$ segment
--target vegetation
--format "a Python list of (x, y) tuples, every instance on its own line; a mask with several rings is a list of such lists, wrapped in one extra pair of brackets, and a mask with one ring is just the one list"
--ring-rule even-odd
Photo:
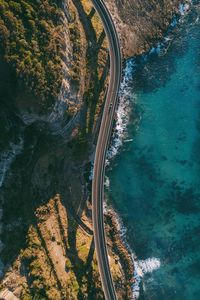
[(55, 199), (51, 199), (47, 205), (39, 207), (36, 212), (37, 222), (37, 226), (30, 226), (27, 238), (26, 247), (21, 252), (18, 260), (18, 264), (15, 263), (15, 269), (22, 270), (27, 276), (25, 280), (18, 280), (19, 288), (21, 291), (21, 299), (25, 300), (38, 299), (58, 300), (65, 299), (82, 299), (88, 295), (88, 299), (93, 299), (89, 294), (98, 294), (97, 299), (103, 299), (100, 281), (98, 273), (96, 258), (94, 252), (94, 246), (92, 236), (87, 235), (79, 225), (71, 218), (66, 209), (62, 204), (58, 195)]
[(29, 285), (27, 282), (23, 283), (23, 286), (21, 298), (24, 300), (29, 299), (61, 299), (60, 294), (58, 290), (58, 285), (52, 271), (44, 248), (39, 237), (36, 229), (32, 226), (31, 226), (28, 233), (27, 242), (28, 247), (23, 251), (21, 251), (21, 259), (25, 270), (28, 266), (28, 271)]
[(30, 88), (36, 96), (40, 97), (45, 108), (52, 104), (60, 89), (61, 81), (63, 76), (61, 62), (62, 52), (64, 48), (62, 32), (62, 12), (56, 0), (0, 0), (0, 54), (4, 56), (5, 60), (15, 68), (18, 78), (22, 79), (23, 83)]
[[(38, 172), (30, 178), (39, 178), (40, 183), (33, 183), (33, 190), (24, 187), (29, 180), (25, 180), (22, 175), (23, 189), (27, 191), (22, 197), (20, 193), (20, 203), (29, 203), (31, 219), (25, 216), (20, 226), (26, 224), (29, 229), (22, 248), (18, 246), (21, 252), (15, 251), (17, 258), (13, 256), (12, 268), (6, 273), (2, 282), (2, 289), (10, 289), (23, 300), (40, 299), (104, 299), (99, 274), (95, 252), (93, 236), (81, 227), (79, 216), (75, 219), (76, 206), (81, 209), (83, 185), (82, 178), (82, 172), (83, 166), (88, 160), (91, 142), (91, 132), (96, 129), (98, 117), (100, 113), (104, 98), (104, 84), (107, 78), (108, 60), (107, 46), (102, 26), (91, 5), (90, 1), (82, 0), (73, 0), (73, 3), (69, 1), (70, 11), (73, 21), (69, 25), (69, 36), (72, 52), (72, 60), (70, 72), (71, 84), (76, 92), (78, 88), (85, 104), (84, 113), (80, 124), (72, 131), (72, 139), (67, 144), (66, 151), (56, 145), (48, 154), (44, 155), (46, 144), (37, 156), (37, 163), (34, 168)], [(0, 52), (15, 70), (18, 77), (37, 95), (43, 100), (44, 108), (48, 108), (59, 89), (62, 77), (61, 62), (63, 48), (61, 32), (62, 28), (62, 13), (56, 0), (0, 0)], [(58, 178), (66, 191), (66, 185), (69, 190), (65, 199), (65, 203), (61, 203), (60, 198), (51, 199), (47, 204), (39, 205), (41, 194), (45, 194), (43, 198), (61, 188), (57, 185)], [(111, 253), (110, 260), (115, 281), (119, 282), (118, 289), (123, 289), (123, 279), (120, 265), (116, 263), (116, 256)], [(91, 221), (83, 211), (82, 220), (87, 226), (91, 227)], [(62, 167), (65, 173), (62, 181), (63, 172), (58, 165), (60, 157), (67, 156), (62, 161)], [(13, 250), (13, 243), (9, 240), (5, 247)], [(37, 206), (34, 217), (32, 215), (32, 206)], [(46, 183), (47, 173), (49, 180), (52, 184)], [(87, 6), (87, 11), (82, 7), (81, 3)], [(17, 191), (22, 183), (16, 184)], [(27, 171), (33, 168), (29, 164)], [(6, 209), (10, 212), (9, 208), (13, 199)], [(75, 112), (79, 109), (77, 102)], [(18, 234), (19, 230), (12, 229)], [(48, 69), (49, 64), (53, 69)], [(65, 152), (65, 156), (60, 154)], [(16, 201), (16, 197), (12, 198)]]

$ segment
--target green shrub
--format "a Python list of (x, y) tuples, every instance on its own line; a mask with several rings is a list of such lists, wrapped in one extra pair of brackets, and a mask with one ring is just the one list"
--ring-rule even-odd
[(28, 87), (38, 96), (43, 100), (42, 106), (46, 109), (53, 103), (55, 98), (59, 93), (63, 75), (61, 63), (61, 51), (64, 42), (61, 33), (63, 29), (61, 20), (62, 13), (55, 0), (45, 0), (41, 1), (25, 0), (0, 0), (0, 54), (4, 56), (7, 62), (11, 64), (15, 69), (17, 74)]

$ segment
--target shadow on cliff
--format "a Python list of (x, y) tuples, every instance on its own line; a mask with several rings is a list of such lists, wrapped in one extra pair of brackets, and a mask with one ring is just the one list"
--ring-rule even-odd
[[(100, 95), (105, 88), (105, 82), (107, 77), (109, 61), (108, 60), (99, 79), (98, 74), (98, 54), (105, 38), (104, 31), (97, 40), (94, 28), (90, 34), (89, 41), (92, 40), (92, 49), (89, 42), (87, 51), (88, 67), (88, 82), (89, 86), (84, 95), (84, 103), (81, 113), (81, 122), (78, 129), (83, 136), (70, 137), (54, 136), (50, 134), (44, 122), (37, 121), (30, 125), (25, 125), (20, 118), (15, 103), (15, 98), (20, 96), (18, 89), (18, 82), (11, 69), (7, 74), (3, 71), (0, 76), (1, 98), (1, 111), (0, 116), (2, 122), (4, 113), (4, 119), (8, 121), (11, 126), (8, 134), (6, 125), (1, 125), (5, 131), (1, 130), (1, 145), (7, 140), (8, 145), (12, 137), (23, 140), (23, 149), (21, 153), (17, 155), (6, 175), (4, 183), (1, 189), (0, 198), (3, 208), (3, 216), (2, 221), (3, 225), (2, 240), (4, 247), (1, 254), (1, 258), (6, 267), (6, 271), (20, 253), (20, 250), (26, 246), (26, 239), (28, 230), (31, 224), (36, 225), (37, 221), (35, 215), (35, 211), (38, 207), (47, 203), (55, 194), (59, 193), (63, 200), (63, 204), (70, 213), (76, 224), (69, 234), (70, 252), (74, 254), (71, 257), (78, 283), (81, 284), (84, 271), (88, 279), (88, 293), (91, 292), (92, 281), (90, 279), (92, 275), (91, 263), (94, 255), (94, 242), (92, 242), (87, 264), (80, 273), (80, 267), (82, 263), (78, 257), (75, 240), (76, 232), (78, 226), (85, 226), (81, 222), (81, 217), (88, 197), (86, 177), (85, 178), (86, 167), (90, 161), (89, 157), (93, 149), (92, 145), (94, 137), (94, 132), (98, 131), (98, 122), (95, 124), (95, 115)], [(78, 9), (85, 33), (92, 26), (91, 19), (93, 13), (93, 9), (87, 17), (79, 1), (75, 1)], [(8, 70), (7, 65), (0, 70)]]

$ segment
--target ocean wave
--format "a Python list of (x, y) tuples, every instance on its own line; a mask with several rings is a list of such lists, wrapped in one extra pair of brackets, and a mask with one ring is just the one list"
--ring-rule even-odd
[[(119, 103), (116, 114), (116, 122), (110, 147), (107, 153), (107, 157), (106, 164), (109, 165), (110, 161), (116, 156), (123, 143), (130, 142), (134, 140), (128, 136), (128, 125), (130, 121), (130, 117), (134, 101), (136, 101), (136, 95), (133, 94), (132, 82), (134, 74), (140, 64), (145, 64), (153, 56), (162, 56), (166, 54), (170, 46), (173, 39), (173, 29), (181, 22), (182, 22), (189, 11), (193, 1), (188, 1), (184, 4), (179, 4), (179, 12), (180, 16), (174, 16), (166, 34), (161, 41), (157, 42), (148, 52), (141, 55), (141, 56), (132, 58), (126, 61), (124, 73), (119, 93)], [(131, 255), (134, 268), (134, 275), (133, 273), (134, 282), (132, 287), (133, 299), (138, 299), (140, 294), (142, 278), (147, 274), (154, 272), (161, 267), (161, 262), (159, 258), (155, 257), (150, 257), (143, 260), (139, 260), (130, 246), (127, 241), (127, 228), (123, 224), (123, 222), (119, 215), (110, 207), (104, 201), (104, 212), (111, 210), (114, 214), (117, 222), (120, 235), (126, 247)], [(104, 184), (108, 192), (110, 186), (109, 177), (106, 177)], [(195, 22), (200, 21), (197, 18)]]
[(110, 184), (110, 180), (108, 176), (105, 176), (104, 184), (105, 188), (109, 190)]
[[(127, 237), (126, 232), (127, 234), (127, 229), (124, 225), (122, 220), (120, 217), (113, 208), (107, 204), (107, 201), (104, 201), (103, 206), (103, 210), (105, 214), (109, 212), (115, 217), (116, 225), (117, 223), (117, 229), (120, 234), (121, 239), (129, 253), (132, 260), (133, 265), (135, 268), (135, 255), (132, 250), (130, 246), (127, 241)], [(135, 271), (133, 275), (134, 281), (134, 282), (132, 286), (132, 298), (130, 299), (134, 300), (137, 299), (138, 293), (140, 288), (139, 285), (141, 280), (139, 276), (138, 276), (136, 272)]]
[(132, 110), (133, 104), (137, 99), (133, 92), (132, 82), (133, 80), (134, 74), (139, 66), (146, 63), (153, 56), (164, 56), (167, 52), (170, 46), (173, 39), (173, 33), (174, 29), (178, 24), (184, 20), (184, 18), (188, 13), (193, 3), (193, 0), (188, 0), (183, 5), (182, 1), (179, 5), (179, 16), (174, 15), (167, 31), (162, 40), (158, 42), (147, 52), (139, 56), (128, 59), (125, 63), (124, 73), (123, 76), (119, 92), (119, 102), (116, 114), (114, 131), (112, 137), (110, 146), (107, 153), (106, 165), (109, 165), (111, 159), (112, 159), (117, 155), (119, 150), (124, 142), (132, 142), (132, 139), (129, 139), (128, 134), (128, 125), (130, 121), (130, 115)]
[(143, 278), (145, 274), (151, 273), (161, 267), (161, 262), (159, 258), (151, 257), (153, 258), (148, 258), (144, 260), (138, 260), (135, 254), (129, 244), (127, 240), (127, 229), (124, 225), (122, 220), (115, 210), (110, 206), (107, 203), (107, 201), (104, 201), (103, 209), (105, 214), (109, 212), (114, 216), (116, 221), (117, 227), (117, 229), (119, 232), (122, 240), (131, 257), (134, 268), (134, 272), (133, 277), (134, 281), (132, 285), (132, 300), (137, 299), (139, 298), (141, 285), (142, 278)]
[(128, 126), (130, 119), (130, 113), (132, 109), (132, 104), (134, 100), (134, 96), (132, 92), (132, 88), (130, 84), (134, 74), (134, 70), (136, 70), (136, 64), (134, 59), (130, 59), (126, 61), (126, 62), (124, 73), (122, 81), (119, 92), (119, 102), (118, 107), (116, 113), (116, 121), (113, 135), (111, 140), (111, 144), (107, 152), (107, 163), (108, 165), (110, 159), (116, 156), (120, 147), (122, 146), (123, 142), (128, 136), (127, 126)]
[(189, 11), (191, 4), (192, 6), (192, 0), (189, 0), (185, 3), (180, 3), (179, 6), (179, 12), (181, 16), (187, 15), (185, 14)]
[(140, 289), (141, 281), (145, 274), (151, 273), (161, 267), (161, 263), (160, 259), (156, 258), (148, 258), (145, 260), (137, 260), (133, 254), (134, 270), (134, 277), (135, 281), (133, 285), (133, 293), (135, 298), (138, 299), (140, 294)]
[(151, 273), (159, 268), (160, 268), (161, 264), (160, 260), (157, 258), (149, 258), (145, 260), (136, 260), (134, 264), (135, 265), (135, 269), (137, 273), (140, 277), (143, 277), (145, 274), (150, 273)]

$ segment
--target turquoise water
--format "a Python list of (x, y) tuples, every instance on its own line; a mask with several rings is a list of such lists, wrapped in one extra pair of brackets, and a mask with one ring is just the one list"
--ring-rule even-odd
[(200, 300), (200, 294), (200, 26), (198, 19), (197, 12), (193, 12), (174, 34), (173, 40), (167, 54), (161, 57), (154, 56), (138, 68), (131, 83), (135, 100), (132, 106), (132, 118), (138, 118), (139, 127), (137, 129), (132, 121), (128, 127), (129, 136), (134, 141), (124, 144), (123, 149), (114, 160), (110, 169), (107, 173), (110, 179), (109, 199), (119, 213), (127, 230), (127, 239), (129, 244), (134, 251), (139, 261), (154, 258), (160, 261), (160, 267), (152, 272), (144, 272), (141, 282), (140, 299), (154, 299), (158, 300), (175, 299)]

